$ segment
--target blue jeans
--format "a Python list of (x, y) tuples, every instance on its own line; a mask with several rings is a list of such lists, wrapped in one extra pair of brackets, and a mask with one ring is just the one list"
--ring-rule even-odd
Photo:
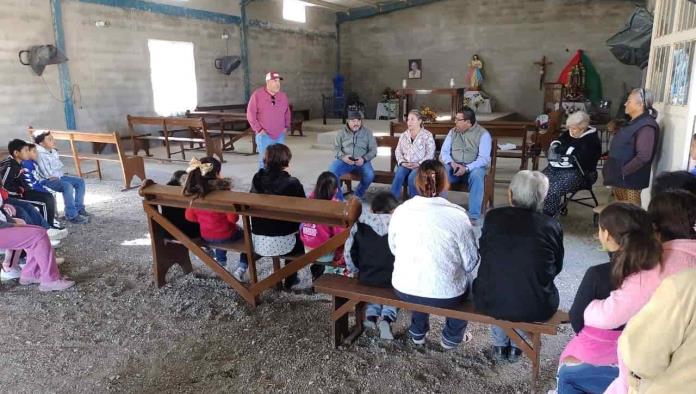
[[(405, 301), (430, 306), (445, 308), (453, 308), (459, 306), (468, 298), (466, 293), (457, 297), (446, 299), (440, 299), (421, 297), (406, 294), (395, 290), (398, 297)], [(468, 324), (467, 320), (462, 320), (447, 318), (446, 319), (442, 334), (442, 341), (449, 345), (455, 346), (461, 343), (463, 339), (465, 330)], [(420, 312), (411, 311), (411, 324), (409, 330), (409, 334), (413, 339), (418, 340), (423, 339), (429, 330), (429, 314)]]
[(391, 192), (397, 199), (401, 198), (401, 189), (403, 185), (406, 179), (408, 183), (408, 197), (412, 197), (418, 194), (415, 185), (415, 180), (417, 173), (417, 169), (409, 169), (405, 167), (401, 166), (397, 166), (393, 181), (391, 187)]
[[(513, 347), (519, 349), (517, 345), (513, 342), (510, 339), (504, 330), (498, 326), (492, 325), (491, 328), (491, 334), (493, 346), (502, 347), (509, 347), (507, 346)], [(515, 329), (515, 331), (523, 337), (523, 338), (528, 339), (528, 337), (524, 331)]]
[(19, 200), (12, 198), (7, 199), (7, 203), (15, 207), (17, 212), (17, 217), (23, 220), (28, 224), (41, 226), (46, 229), (50, 228), (46, 220), (36, 207), (35, 208), (32, 204), (25, 201)]
[(365, 314), (366, 318), (369, 317), (381, 317), (386, 320), (393, 322), (395, 322), (397, 317), (397, 308), (392, 306), (371, 303), (366, 306), (366, 310)]
[[(355, 196), (361, 199), (374, 179), (374, 171), (372, 167), (371, 162), (367, 161), (361, 166), (351, 165), (347, 164), (340, 159), (336, 159), (330, 164), (329, 171), (331, 172), (339, 178), (343, 175), (349, 173), (356, 173), (360, 175), (361, 180), (355, 192)], [(339, 188), (338, 195), (339, 200), (343, 200), (343, 194), (341, 188)]]
[(558, 374), (558, 394), (603, 393), (612, 382), (619, 374), (619, 369), (615, 366), (596, 366), (589, 364), (582, 363), (577, 365), (561, 365)]
[(452, 167), (448, 163), (447, 167), (448, 179), (450, 184), (454, 184), (467, 182), (469, 190), (469, 203), (468, 205), (470, 218), (478, 220), (480, 218), (484, 192), (484, 182), (487, 171), (487, 168), (482, 167), (474, 169), (461, 176), (455, 176)]
[[(237, 225), (237, 230), (230, 238), (217, 240), (211, 239), (204, 239), (208, 244), (213, 245), (217, 243), (223, 243), (234, 242), (243, 238), (244, 234), (242, 228)], [(225, 266), (227, 262), (227, 251), (223, 249), (214, 249), (214, 253), (216, 261), (221, 265)], [(246, 253), (240, 254), (239, 267), (246, 269), (248, 268), (248, 262)]]
[(46, 187), (62, 194), (65, 207), (65, 215), (67, 219), (73, 219), (79, 215), (80, 213), (85, 211), (84, 201), (85, 191), (85, 184), (83, 179), (79, 177), (67, 176), (67, 175), (58, 179), (46, 181), (45, 186)]
[(261, 134), (255, 133), (255, 139), (259, 156), (259, 168), (264, 168), (264, 158), (265, 152), (268, 146), (275, 144), (284, 144), (285, 140), (285, 133), (283, 133), (276, 139), (271, 138), (267, 133)]

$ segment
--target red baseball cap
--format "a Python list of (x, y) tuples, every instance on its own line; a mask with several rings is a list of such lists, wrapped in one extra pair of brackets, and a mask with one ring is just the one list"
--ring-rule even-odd
[(283, 81), (283, 77), (278, 73), (274, 71), (273, 71), (266, 73), (265, 79), (266, 81), (278, 79)]

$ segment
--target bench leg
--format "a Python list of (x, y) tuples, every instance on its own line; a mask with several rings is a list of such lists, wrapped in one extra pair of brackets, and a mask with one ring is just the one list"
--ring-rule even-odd
[(182, 270), (185, 274), (190, 274), (193, 270), (188, 250), (185, 246), (178, 244), (164, 244), (164, 237), (169, 234), (156, 222), (150, 218), (148, 218), (152, 242), (153, 256), (153, 268), (154, 280), (157, 287), (163, 287), (166, 283), (166, 274), (171, 267), (177, 264), (181, 266)]
[[(339, 347), (343, 343), (343, 339), (347, 337), (349, 330), (348, 313), (346, 312), (338, 317), (333, 317), (333, 329), (332, 329), (334, 340), (334, 347)], [(346, 303), (349, 301), (344, 298), (333, 296), (333, 308), (334, 312), (338, 310)]]
[(102, 175), (100, 163), (100, 160), (96, 160), (96, 171), (98, 175), (99, 180), (103, 180)]
[[(276, 256), (272, 258), (273, 264), (273, 271), (274, 273), (280, 270), (281, 266), (280, 258)], [(283, 285), (282, 281), (279, 281), (275, 286), (278, 291), (282, 291), (283, 289)]]
[(518, 333), (513, 328), (503, 328), (513, 343), (515, 343), (531, 361), (532, 365), (531, 377), (530, 381), (531, 387), (531, 392), (533, 393), (537, 392), (540, 368), (541, 337), (540, 333), (527, 332), (526, 334), (531, 338), (531, 344)]
[(352, 181), (348, 180), (343, 180), (343, 182), (346, 186), (346, 192), (343, 194), (346, 195), (353, 193), (352, 186)]

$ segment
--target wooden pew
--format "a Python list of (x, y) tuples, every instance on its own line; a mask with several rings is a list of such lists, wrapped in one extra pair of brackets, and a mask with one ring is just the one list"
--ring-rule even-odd
[[(204, 198), (194, 200), (182, 195), (180, 187), (159, 185), (150, 180), (146, 180), (140, 190), (140, 194), (143, 198), (143, 208), (147, 217), (152, 244), (154, 281), (159, 288), (164, 285), (167, 272), (173, 265), (179, 264), (186, 275), (192, 271), (189, 255), (189, 251), (203, 261), (207, 266), (236, 291), (253, 307), (257, 306), (259, 294), (269, 288), (280, 284), (283, 279), (289, 276), (345, 243), (350, 228), (360, 215), (362, 204), (356, 199), (342, 202), (227, 191), (213, 191)], [(238, 281), (201, 248), (204, 243), (199, 239), (190, 238), (168, 220), (161, 212), (161, 207), (192, 208), (240, 214), (243, 223), (244, 239), (230, 244), (215, 244), (213, 248), (224, 249), (244, 253), (248, 255), (250, 283), (246, 284)], [(301, 222), (319, 223), (342, 227), (347, 230), (331, 238), (327, 242), (306, 254), (290, 256), (273, 256), (273, 274), (259, 280), (251, 233), (251, 217)], [(280, 259), (286, 259), (286, 265), (281, 268)]]
[[(532, 145), (537, 142), (538, 135), (536, 126), (533, 122), (517, 121), (490, 121), (478, 123), (488, 130), (493, 138), (502, 139), (515, 139), (521, 141), (516, 146), (514, 150), (498, 150), (498, 158), (511, 158), (520, 160), (520, 169), (527, 169), (529, 159), (536, 163), (536, 156), (531, 148)], [(444, 138), (454, 126), (454, 122), (437, 122), (426, 124), (424, 127), (433, 134), (435, 138)], [(390, 135), (394, 136), (403, 132), (407, 127), (405, 122), (392, 121), (390, 124)]]
[[(220, 161), (224, 163), (223, 154), (222, 139), (220, 135), (211, 135), (208, 131), (206, 121), (202, 118), (161, 117), (157, 116), (152, 117), (127, 115), (128, 125), (133, 146), (134, 155), (137, 156), (140, 149), (144, 149), (147, 156), (152, 156), (149, 151), (148, 145), (141, 143), (145, 140), (158, 140), (163, 141), (166, 151), (167, 157), (170, 161), (172, 154), (181, 153), (182, 160), (186, 160), (185, 151), (190, 150), (185, 147), (186, 143), (204, 144), (207, 156), (217, 155)], [(162, 136), (154, 136), (149, 133), (145, 133), (139, 134), (135, 132), (135, 126), (146, 126), (146, 125), (159, 127), (162, 133)], [(170, 135), (169, 130), (177, 130), (177, 128), (186, 128), (189, 132), (189, 137), (175, 137)], [(179, 151), (171, 152), (171, 143), (178, 143), (180, 147)]]
[[(76, 131), (50, 130), (51, 134), (56, 140), (69, 141), (71, 149), (71, 155), (61, 154), (61, 157), (73, 157), (76, 170), (78, 176), (83, 177), (89, 174), (96, 173), (101, 181), (102, 177), (101, 168), (101, 161), (118, 162), (121, 167), (124, 185), (124, 191), (132, 188), (131, 183), (135, 175), (142, 181), (146, 180), (143, 158), (138, 156), (126, 156), (121, 145), (120, 136), (115, 132), (94, 132)], [(93, 154), (79, 152), (75, 142), (89, 142), (93, 144)], [(115, 145), (116, 157), (110, 157), (101, 153), (104, 145)], [(95, 161), (96, 165), (96, 169), (91, 171), (84, 171), (82, 168), (82, 161)], [(36, 130), (32, 126), (28, 126), (28, 132), (31, 139)]]
[[(535, 323), (514, 322), (499, 320), (478, 312), (472, 302), (467, 302), (454, 309), (448, 309), (428, 306), (407, 302), (400, 299), (391, 288), (384, 288), (372, 287), (360, 284), (357, 279), (349, 278), (337, 275), (325, 274), (313, 282), (316, 291), (331, 295), (333, 299), (333, 308), (331, 316), (334, 347), (338, 347), (345, 344), (349, 344), (359, 337), (363, 330), (363, 323), (366, 303), (374, 303), (394, 306), (398, 308), (491, 325), (496, 325), (504, 329), (511, 341), (515, 343), (532, 362), (531, 381), (532, 392), (536, 391), (539, 375), (541, 347), (541, 334), (556, 335), (560, 324), (568, 322), (569, 318), (567, 313), (559, 310), (548, 321)], [(531, 343), (527, 341), (514, 330), (522, 330), (527, 332), (531, 338)], [(349, 324), (349, 313), (354, 313), (355, 319), (355, 325), (350, 329)]]
[(248, 103), (243, 103), (241, 104), (214, 105), (208, 106), (197, 106), (194, 111), (199, 112), (229, 112), (246, 113)]
[[(376, 138), (378, 147), (390, 147), (390, 167), (388, 171), (380, 170), (374, 170), (375, 177), (372, 183), (391, 184), (394, 178), (397, 165), (396, 155), (395, 153), (399, 138), (394, 136), (378, 136)], [(495, 149), (498, 140), (493, 139), (491, 149), (491, 161), (489, 170), (484, 181), (484, 199), (483, 197), (481, 212), (485, 213), (487, 209), (494, 207), (494, 186), (497, 161), (497, 149)], [(360, 181), (360, 174), (347, 173), (340, 177), (341, 183), (346, 185), (347, 194), (352, 193), (352, 181)], [(468, 185), (463, 183), (451, 184), (449, 191), (468, 192)], [(440, 138), (435, 140), (436, 146), (436, 153), (435, 157), (438, 158), (444, 140)], [(408, 197), (408, 187), (405, 181), (402, 191), (402, 199)]]
[[(255, 134), (253, 130), (249, 125), (244, 113), (229, 112), (201, 111), (187, 111), (185, 115), (188, 118), (201, 118), (205, 119), (208, 126), (209, 133), (214, 130), (219, 133), (222, 140), (223, 150), (228, 151), (235, 151), (234, 143), (247, 136), (251, 137), (252, 147), (252, 152), (242, 154), (251, 155), (257, 154), (257, 147), (255, 139)], [(235, 130), (235, 126), (242, 124), (244, 130)], [(226, 135), (229, 137), (228, 141), (224, 140)]]

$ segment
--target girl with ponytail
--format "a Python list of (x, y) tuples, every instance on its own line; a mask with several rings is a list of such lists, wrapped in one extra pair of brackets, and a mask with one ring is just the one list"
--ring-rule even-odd
[[(628, 203), (614, 203), (605, 208), (600, 215), (598, 234), (600, 242), (612, 254), (610, 262), (591, 267), (586, 271), (569, 312), (572, 328), (577, 334), (568, 344), (561, 355), (558, 376), (558, 393), (591, 392), (603, 392), (619, 374), (617, 347), (618, 340), (624, 325), (633, 314), (627, 314), (614, 323), (615, 327), (603, 326), (595, 326), (583, 317), (586, 307), (596, 299), (603, 300), (609, 298), (613, 290), (622, 289), (624, 284), (632, 275), (636, 276), (654, 269), (659, 269), (661, 246), (654, 233), (649, 214), (639, 207)], [(631, 300), (625, 298), (621, 303), (622, 308)]]
[[(419, 194), (408, 200), (395, 209), (389, 225), (388, 239), (390, 248), (395, 257), (392, 284), (398, 296), (406, 301), (431, 306), (449, 308), (456, 307), (462, 303), (470, 289), (471, 274), (478, 262), (478, 253), (474, 233), (465, 209), (438, 196), (448, 188), (447, 175), (443, 164), (435, 160), (426, 160), (418, 167), (415, 184)], [(455, 348), (462, 342), (468, 342), (471, 338), (470, 334), (465, 335), (467, 321), (447, 318), (442, 334), (440, 344), (445, 349)], [(421, 345), (425, 343), (425, 337), (429, 327), (429, 315), (421, 312), (412, 312), (409, 336), (414, 344)]]
[[(650, 221), (641, 225), (641, 229), (622, 227), (623, 221), (613, 217), (612, 213), (616, 208), (600, 215), (600, 239), (607, 238), (607, 249), (618, 252), (612, 257), (611, 282), (618, 286), (605, 300), (593, 300), (584, 311), (584, 321), (586, 325), (603, 329), (614, 329), (622, 326), (643, 308), (664, 278), (696, 267), (696, 233), (693, 228), (696, 217), (696, 196), (685, 191), (672, 191), (658, 194), (651, 200), (648, 211)], [(627, 373), (619, 358), (619, 377), (612, 382), (606, 392), (611, 393), (624, 393), (628, 391), (627, 382)], [(653, 240), (642, 227), (649, 226), (651, 233), (654, 228), (657, 232)], [(661, 246), (658, 250), (659, 262), (653, 262), (657, 242), (661, 242)], [(626, 233), (620, 235), (617, 229), (627, 229)]]

